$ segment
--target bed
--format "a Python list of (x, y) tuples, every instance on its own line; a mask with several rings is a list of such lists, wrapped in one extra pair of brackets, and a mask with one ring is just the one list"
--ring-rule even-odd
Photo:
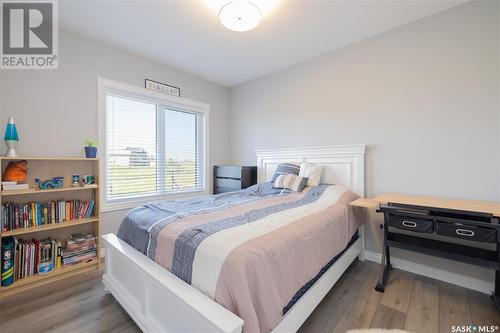
[[(117, 235), (103, 235), (106, 251), (106, 271), (103, 277), (103, 283), (145, 332), (295, 332), (355, 258), (362, 255), (364, 236), (354, 209), (349, 207), (349, 202), (364, 194), (364, 145), (337, 146), (257, 151), (259, 184), (249, 189), (227, 194), (177, 202), (162, 202), (147, 204), (131, 211), (124, 220)], [(307, 188), (301, 193), (273, 189), (272, 184), (268, 182), (278, 164), (284, 162), (298, 163), (304, 161), (324, 165), (322, 185)]]

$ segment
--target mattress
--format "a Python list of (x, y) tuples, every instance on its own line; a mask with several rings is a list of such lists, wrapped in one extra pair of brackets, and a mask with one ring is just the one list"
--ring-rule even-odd
[(284, 313), (297, 298), (302, 289), (313, 281), (329, 263), (345, 249), (355, 234), (361, 220), (356, 209), (348, 205), (357, 198), (356, 194), (338, 185), (322, 185), (306, 188), (300, 193), (274, 188), (272, 183), (261, 183), (244, 190), (187, 200), (151, 202), (131, 210), (124, 218), (118, 232), (120, 238), (183, 280), (199, 290), (244, 320), (243, 332), (269, 332), (278, 324)]

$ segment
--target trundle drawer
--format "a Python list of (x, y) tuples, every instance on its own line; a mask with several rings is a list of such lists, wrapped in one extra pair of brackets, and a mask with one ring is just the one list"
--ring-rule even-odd
[(395, 228), (417, 232), (422, 233), (433, 233), (434, 229), (434, 224), (433, 220), (421, 219), (410, 217), (403, 216), (399, 215), (394, 215), (388, 214), (388, 225)]
[(480, 242), (497, 243), (497, 234), (495, 229), (492, 229), (474, 226), (455, 223), (436, 222), (436, 233), (440, 235), (456, 238), (470, 240)]

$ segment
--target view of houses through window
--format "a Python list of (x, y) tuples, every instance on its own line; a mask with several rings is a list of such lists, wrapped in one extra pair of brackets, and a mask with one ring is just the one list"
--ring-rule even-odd
[(106, 97), (106, 197), (108, 201), (173, 192), (179, 192), (199, 189), (203, 189), (203, 179), (201, 151), (200, 120), (201, 115), (191, 112), (173, 109), (157, 103), (108, 93)]

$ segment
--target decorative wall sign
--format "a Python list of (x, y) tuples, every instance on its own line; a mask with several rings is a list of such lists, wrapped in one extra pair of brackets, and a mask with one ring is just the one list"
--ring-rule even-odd
[(145, 79), (145, 88), (148, 89), (168, 94), (175, 96), (180, 97), (180, 88), (148, 79)]

